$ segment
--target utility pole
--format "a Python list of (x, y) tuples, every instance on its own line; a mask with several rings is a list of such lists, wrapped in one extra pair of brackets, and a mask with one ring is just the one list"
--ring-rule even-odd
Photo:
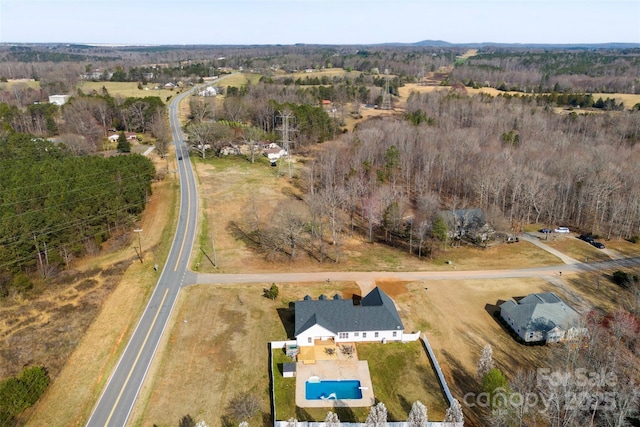
[(382, 102), (381, 109), (384, 110), (391, 110), (391, 95), (389, 89), (389, 79), (388, 75), (385, 75), (385, 89), (384, 89)]
[(289, 121), (292, 116), (291, 111), (286, 110), (282, 112), (281, 111), (278, 117), (280, 117), (282, 121), (282, 127), (278, 130), (282, 130), (282, 138), (283, 148), (286, 154), (288, 162), (289, 174), (289, 178), (292, 178), (291, 153), (291, 149), (289, 137), (290, 132), (289, 125)]
[(214, 239), (213, 234), (211, 234), (211, 238), (213, 251), (213, 263), (215, 268), (217, 268), (217, 259), (216, 254), (215, 243)]
[(138, 244), (139, 251), (138, 255), (141, 263), (143, 263), (143, 253), (141, 243), (141, 232), (144, 230), (140, 229), (134, 229), (133, 231), (138, 234), (138, 238), (139, 246)]

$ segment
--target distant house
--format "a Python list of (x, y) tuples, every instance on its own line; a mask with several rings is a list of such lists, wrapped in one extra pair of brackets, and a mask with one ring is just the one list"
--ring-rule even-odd
[(495, 234), (495, 230), (487, 221), (483, 210), (478, 208), (473, 208), (469, 209), (460, 209), (440, 212), (440, 216), (446, 221), (449, 228), (449, 237), (456, 239), (469, 239), (479, 242), (483, 242), (491, 239)]
[(49, 103), (54, 104), (61, 106), (67, 103), (70, 97), (69, 95), (50, 95), (49, 98)]
[(500, 305), (500, 315), (516, 334), (526, 342), (542, 342), (551, 343), (574, 338), (585, 333), (585, 329), (580, 326), (580, 317), (578, 313), (561, 299), (553, 292), (531, 294), (517, 301), (513, 300), (507, 301)]
[(336, 342), (374, 342), (403, 341), (404, 327), (393, 301), (380, 288), (376, 287), (357, 304), (352, 299), (344, 300), (337, 295), (330, 299), (322, 296), (317, 301), (308, 296), (301, 301), (295, 302), (295, 336), (298, 346), (313, 346), (315, 340), (328, 340), (332, 339)]
[(177, 85), (172, 82), (169, 82), (164, 85), (165, 90), (166, 89), (173, 89), (177, 87)]
[[(125, 132), (125, 138), (129, 140), (138, 140), (137, 134), (134, 132)], [(108, 140), (111, 142), (117, 142), (119, 138), (119, 134), (116, 133), (109, 136), (108, 135)]]
[(270, 143), (265, 146), (263, 150), (263, 154), (268, 158), (271, 163), (275, 163), (278, 159), (284, 156), (288, 155), (287, 151), (278, 145), (274, 143)]
[(199, 92), (198, 93), (199, 96), (207, 97), (208, 96), (215, 96), (217, 95), (217, 91), (214, 87), (210, 86), (208, 86), (203, 90)]

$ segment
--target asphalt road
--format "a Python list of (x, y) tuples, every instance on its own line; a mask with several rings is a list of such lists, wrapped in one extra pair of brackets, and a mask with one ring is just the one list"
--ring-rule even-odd
[[(595, 263), (582, 263), (572, 259), (562, 259), (567, 265), (521, 269), (476, 271), (457, 271), (453, 269), (448, 271), (398, 272), (318, 272), (296, 273), (230, 274), (197, 274), (188, 272), (189, 259), (195, 239), (198, 205), (196, 184), (187, 149), (178, 119), (178, 108), (180, 100), (189, 95), (189, 90), (174, 98), (169, 107), (170, 122), (176, 147), (176, 158), (181, 155), (184, 160), (177, 161), (181, 192), (180, 215), (170, 252), (155, 289), (135, 330), (90, 417), (86, 426), (125, 426), (165, 329), (179, 291), (184, 286), (195, 283), (204, 284), (293, 282), (338, 281), (368, 281), (388, 279), (403, 280), (428, 280), (549, 276), (559, 275), (560, 270), (568, 273), (640, 265), (640, 258), (619, 259)], [(147, 260), (150, 270), (154, 266)]]
[[(195, 236), (198, 205), (196, 184), (183, 135), (178, 120), (178, 106), (181, 99), (191, 94), (189, 90), (174, 98), (169, 107), (169, 117), (176, 149), (176, 158), (181, 155), (184, 160), (177, 161), (181, 192), (179, 220), (170, 252), (155, 289), (133, 334), (88, 421), (86, 426), (125, 426), (169, 318), (180, 288), (186, 283), (192, 283), (196, 280), (187, 270)], [(147, 259), (149, 269), (153, 268), (152, 262)]]

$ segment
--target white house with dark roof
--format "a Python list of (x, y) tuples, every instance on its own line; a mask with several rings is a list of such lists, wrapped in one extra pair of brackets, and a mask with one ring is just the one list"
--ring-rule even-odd
[(513, 300), (507, 301), (500, 305), (500, 313), (502, 318), (514, 331), (521, 338), (526, 342), (544, 342), (551, 343), (574, 338), (585, 333), (585, 329), (580, 326), (580, 317), (578, 313), (561, 299), (554, 292), (548, 292), (528, 295), (517, 302)]
[(295, 336), (298, 346), (312, 346), (316, 340), (328, 340), (333, 339), (336, 343), (343, 342), (374, 342), (403, 341), (404, 327), (393, 301), (380, 288), (376, 287), (357, 304), (351, 299), (343, 299), (336, 295), (332, 298), (321, 296), (317, 301), (308, 296), (301, 301), (295, 302)]

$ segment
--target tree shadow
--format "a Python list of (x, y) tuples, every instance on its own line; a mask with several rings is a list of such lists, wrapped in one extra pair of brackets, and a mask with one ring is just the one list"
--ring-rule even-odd
[(334, 406), (333, 411), (338, 417), (341, 422), (346, 422), (353, 423), (357, 422), (356, 417), (353, 411), (350, 407), (346, 406)]
[(273, 421), (272, 416), (270, 413), (264, 412), (262, 414), (262, 423), (263, 427), (272, 427), (273, 425)]
[[(403, 395), (398, 393), (396, 396), (397, 396), (403, 409), (406, 415), (407, 414), (408, 415), (410, 411), (412, 406), (412, 402), (409, 402)], [(407, 417), (405, 416), (400, 419), (404, 421)]]
[(286, 333), (288, 339), (294, 339), (295, 337), (294, 332), (295, 334), (295, 311), (291, 305), (287, 308), (277, 308), (278, 315), (282, 323)]
[(296, 414), (296, 419), (299, 421), (315, 421), (311, 415), (303, 408), (296, 406), (295, 412)]
[(221, 423), (221, 427), (234, 427), (235, 425), (233, 421), (230, 417), (229, 415), (225, 414), (220, 417)]
[(226, 229), (234, 239), (241, 241), (249, 248), (257, 251), (261, 249), (258, 231), (253, 231), (249, 232), (242, 229), (240, 225), (235, 221), (230, 221), (227, 226)]

